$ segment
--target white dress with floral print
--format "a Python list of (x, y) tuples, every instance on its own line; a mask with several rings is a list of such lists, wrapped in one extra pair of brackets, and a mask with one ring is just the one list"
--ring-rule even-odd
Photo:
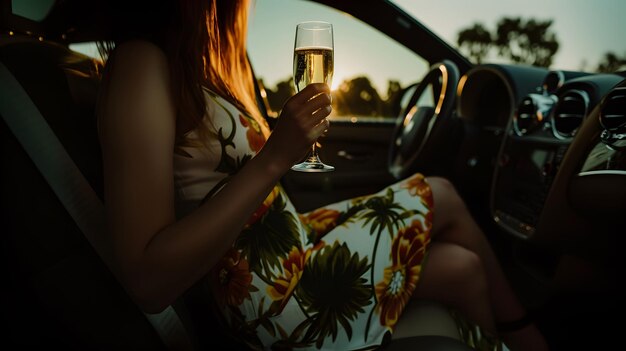
[[(253, 349), (306, 349), (353, 350), (373, 348), (381, 344), (386, 334), (391, 333), (419, 281), (422, 265), (430, 239), (432, 194), (422, 175), (417, 174), (407, 180), (393, 185), (376, 194), (333, 204), (306, 214), (297, 214), (289, 199), (279, 186), (275, 187), (264, 202), (249, 220), (233, 246), (207, 277), (210, 281), (212, 299), (216, 302), (233, 334)], [(184, 216), (220, 189), (262, 146), (268, 131), (267, 126), (244, 115), (225, 99), (206, 91), (208, 120), (214, 133), (211, 139), (202, 143), (197, 141), (195, 146), (177, 147), (174, 161), (177, 207), (177, 216)], [(198, 136), (191, 132), (188, 139), (193, 141)]]

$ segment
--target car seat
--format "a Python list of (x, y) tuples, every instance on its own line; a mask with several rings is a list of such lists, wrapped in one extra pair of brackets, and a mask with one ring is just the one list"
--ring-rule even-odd
[[(0, 228), (2, 235), (2, 267), (4, 271), (3, 300), (4, 344), (32, 347), (58, 347), (62, 349), (164, 349), (155, 331), (94, 251), (3, 120), (0, 120), (0, 150), (2, 161), (0, 176)], [(102, 197), (102, 177), (100, 152), (97, 137), (94, 109), (97, 90), (99, 65), (92, 59), (73, 52), (65, 46), (47, 41), (40, 37), (41, 24), (16, 16), (5, 10), (12, 3), (3, 0), (0, 27), (3, 33), (0, 37), (0, 60), (11, 72), (27, 92), (80, 170), (99, 196)]]

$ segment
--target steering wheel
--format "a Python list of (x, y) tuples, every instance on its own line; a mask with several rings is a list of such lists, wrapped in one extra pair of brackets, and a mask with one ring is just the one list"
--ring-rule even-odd
[(456, 65), (447, 59), (431, 66), (430, 70), (416, 87), (406, 105), (401, 106), (401, 111), (394, 130), (388, 156), (388, 168), (391, 174), (397, 179), (403, 179), (416, 170), (427, 166), (430, 160), (440, 147), (447, 141), (446, 135), (446, 127), (450, 122), (452, 113), (454, 109), (456, 91), (459, 80), (459, 71)]

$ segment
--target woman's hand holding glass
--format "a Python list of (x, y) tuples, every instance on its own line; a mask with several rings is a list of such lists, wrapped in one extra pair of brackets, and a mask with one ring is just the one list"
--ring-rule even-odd
[(264, 149), (272, 155), (273, 161), (279, 162), (280, 166), (288, 169), (301, 160), (310, 151), (312, 146), (328, 127), (329, 123), (326, 117), (331, 113), (331, 97), (328, 85), (321, 83), (312, 83), (290, 98), (284, 105), (278, 122), (267, 142)]

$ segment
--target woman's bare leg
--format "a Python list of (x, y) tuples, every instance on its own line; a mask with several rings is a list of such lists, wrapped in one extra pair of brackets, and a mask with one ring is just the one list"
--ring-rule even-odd
[(414, 298), (423, 298), (437, 301), (454, 308), (486, 330), (495, 334), (495, 328), (491, 303), (489, 299), (487, 280), (484, 268), (479, 257), (473, 252), (458, 245), (446, 243), (435, 242), (430, 245), (428, 256), (422, 270), (417, 288), (413, 295)]
[[(486, 278), (491, 309), (495, 322), (507, 322), (517, 320), (523, 317), (526, 312), (509, 285), (496, 257), (484, 235), (471, 216), (465, 205), (450, 182), (442, 178), (427, 178), (433, 193), (435, 206), (432, 231), (434, 242), (456, 244), (476, 254), (480, 259)], [(547, 350), (547, 345), (543, 337), (535, 326), (532, 324), (518, 331), (507, 333), (500, 333), (506, 344), (514, 350)]]

